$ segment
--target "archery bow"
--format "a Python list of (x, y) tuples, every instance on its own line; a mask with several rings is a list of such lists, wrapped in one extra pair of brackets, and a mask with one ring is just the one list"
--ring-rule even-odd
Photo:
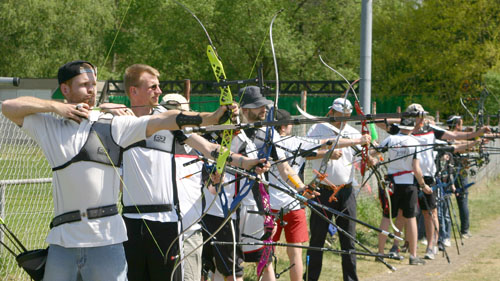
[[(265, 214), (264, 223), (264, 228), (265, 232), (263, 238), (263, 242), (272, 242), (272, 232), (274, 228), (274, 220), (270, 213), (271, 209), (270, 202), (270, 196), (262, 183), (259, 183), (259, 189)], [(269, 35), (275, 71), (275, 79), (276, 83), (275, 88), (275, 95), (274, 106), (268, 114), (268, 120), (273, 121), (274, 119), (278, 104), (279, 88), (279, 80), (277, 60), (274, 47), (272, 30), (274, 22), (277, 17), (284, 9), (280, 9), (272, 18), (269, 29)], [(264, 141), (258, 156), (259, 160), (264, 156), (266, 160), (269, 158), (272, 147), (271, 141), (273, 140), (274, 134), (274, 127), (266, 127), (266, 140)], [(260, 280), (264, 269), (267, 265), (270, 257), (273, 251), (273, 246), (265, 246), (260, 259), (257, 265), (257, 275)]]
[[(199, 18), (188, 8), (183, 4), (176, 0), (174, 1), (192, 15), (202, 28), (208, 40), (207, 51), (207, 55), (209, 60), (217, 82), (224, 82), (226, 77), (222, 63), (216, 51), (216, 49), (208, 32)], [(216, 166), (216, 171), (222, 176), (228, 156), (229, 156), (233, 133), (233, 129), (223, 130), (222, 135), (219, 154), (217, 155)], [(231, 105), (233, 102), (232, 94), (228, 85), (219, 85), (221, 93), (219, 101), (220, 105), (223, 106)], [(184, 229), (172, 242), (166, 252), (165, 259), (168, 257), (168, 253), (178, 239), (188, 230), (194, 225), (200, 222), (207, 213), (205, 212), (189, 226)], [(219, 190), (218, 191), (217, 191), (221, 199), (221, 203), (225, 204), (227, 210), (227, 197), (224, 201), (222, 196), (226, 194)], [(226, 120), (221, 124), (226, 125), (231, 124), (231, 120), (230, 115), (226, 115)], [(183, 259), (179, 259), (172, 273), (172, 275), (179, 264), (180, 264)], [(214, 204), (218, 197), (215, 197), (208, 208), (209, 208)], [(198, 247), (186, 255), (187, 256), (193, 253)], [(218, 188), (220, 189), (220, 183)]]

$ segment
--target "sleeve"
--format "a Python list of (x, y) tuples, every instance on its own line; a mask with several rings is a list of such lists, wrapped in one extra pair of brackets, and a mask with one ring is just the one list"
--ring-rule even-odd
[(379, 145), (379, 148), (381, 148), (385, 151), (387, 151), (389, 144), (390, 137), (385, 138)]
[(42, 140), (47, 138), (48, 131), (47, 125), (48, 119), (56, 119), (52, 116), (47, 114), (33, 114), (25, 117), (23, 122), (22, 129), (25, 132), (31, 137), (38, 143)]
[(432, 129), (436, 139), (442, 139), (443, 136), (446, 131), (443, 129), (436, 126), (432, 126), (431, 124), (430, 128)]
[[(414, 155), (413, 159), (417, 159), (421, 161), (422, 159), (422, 154), (423, 154), (422, 152), (423, 148), (419, 146), (413, 146), (415, 147), (410, 147), (411, 150), (413, 150)], [(420, 143), (415, 143), (412, 145), (417, 145)]]
[[(282, 148), (278, 148), (276, 145), (272, 145), (272, 149), (271, 154), (272, 159), (276, 161), (277, 160), (286, 158), (286, 156), (285, 152)], [(278, 131), (274, 131), (273, 138), (273, 143), (277, 143), (281, 142), (281, 136), (276, 132)]]
[(131, 116), (117, 116), (113, 118), (112, 125), (112, 136), (116, 143), (122, 147), (127, 147), (139, 141), (146, 139), (146, 132), (147, 126), (150, 118), (150, 114), (146, 116), (137, 117)]

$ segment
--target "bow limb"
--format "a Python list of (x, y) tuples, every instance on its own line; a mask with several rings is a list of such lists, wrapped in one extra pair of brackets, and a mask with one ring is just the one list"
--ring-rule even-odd
[[(272, 242), (272, 233), (274, 226), (274, 222), (273, 217), (269, 214), (271, 210), (270, 201), (270, 197), (263, 184), (259, 183), (259, 191), (265, 213), (264, 224), (265, 236), (267, 236), (264, 242)], [(273, 25), (276, 18), (284, 9), (280, 9), (272, 18), (269, 29), (269, 35), (275, 71), (275, 78), (276, 82), (275, 89), (275, 95), (274, 106), (268, 114), (268, 120), (274, 121), (276, 111), (278, 108), (279, 86), (279, 79), (278, 68), (273, 39)], [(263, 155), (266, 160), (270, 157), (271, 148), (270, 141), (272, 141), (274, 136), (274, 127), (267, 127), (265, 140), (259, 152), (259, 160)], [(265, 246), (262, 254), (257, 266), (257, 275), (260, 280), (264, 269), (267, 265), (270, 257), (273, 250), (273, 246)]]
[(476, 122), (476, 119), (471, 112), (465, 105), (463, 101), (463, 99), (464, 98), (460, 97), (460, 102), (462, 106), (472, 119), (475, 125)]
[[(192, 15), (202, 28), (208, 40), (207, 53), (208, 58), (216, 78), (217, 82), (225, 80), (226, 76), (220, 59), (216, 51), (216, 49), (208, 32), (199, 18), (187, 6), (176, 0), (172, 0)], [(222, 134), (222, 141), (220, 147), (220, 152), (218, 155), (216, 162), (216, 171), (222, 175), (228, 157), (230, 153), (230, 149), (233, 133), (233, 129), (225, 129)], [(219, 102), (221, 106), (230, 105), (233, 103), (232, 95), (229, 86), (219, 86), (221, 93)], [(167, 258), (169, 252), (177, 240), (181, 238), (184, 233), (194, 225), (200, 222), (207, 212), (205, 212), (189, 226), (184, 229), (171, 243), (166, 252), (165, 259)], [(223, 124), (230, 124), (231, 117), (229, 115), (227, 119)], [(217, 199), (216, 195), (214, 199), (210, 204), (209, 208), (214, 204)], [(185, 257), (179, 260), (176, 267), (180, 264)], [(222, 192), (220, 184), (217, 193)], [(173, 274), (176, 271), (172, 271)], [(206, 243), (205, 241), (202, 245)]]
[[(327, 152), (324, 156), (321, 162), (320, 167), (318, 171), (318, 174), (316, 174), (310, 184), (312, 186), (317, 186), (321, 181), (320, 177), (317, 176), (320, 175), (325, 175), (326, 170), (331, 156), (334, 150), (337, 146), (343, 131), (344, 126), (342, 124), (340, 129), (338, 129), (337, 135), (334, 144)], [(347, 102), (347, 97), (349, 93), (350, 88), (355, 95), (355, 92), (352, 86), (343, 75), (338, 72), (338, 71), (334, 69), (325, 62), (322, 57), (319, 53), (319, 58), (322, 63), (328, 68), (336, 73), (346, 80), (349, 86), (348, 90), (345, 93), (344, 97)], [(335, 126), (328, 126), (330, 128)]]
[(379, 185), (383, 190), (387, 199), (388, 205), (389, 218), (391, 226), (395, 232), (400, 233), (402, 232), (395, 226), (395, 225), (393, 221), (392, 210), (392, 205), (391, 196), (389, 190), (389, 188), (386, 183), (383, 177), (380, 173), (376, 167), (372, 167), (372, 170), (376, 177)]
[(269, 29), (269, 33), (271, 48), (273, 59), (275, 71), (275, 79), (276, 83), (275, 88), (275, 96), (274, 107), (276, 110), (278, 105), (279, 87), (279, 77), (277, 60), (275, 52), (273, 37), (273, 26), (274, 22), (277, 17), (284, 9), (280, 9), (273, 17), (271, 21)]

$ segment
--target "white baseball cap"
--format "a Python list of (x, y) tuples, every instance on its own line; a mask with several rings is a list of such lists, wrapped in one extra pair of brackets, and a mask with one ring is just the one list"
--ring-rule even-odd
[(329, 109), (333, 109), (336, 111), (343, 113), (351, 113), (353, 108), (351, 103), (350, 101), (345, 99), (346, 98), (339, 98), (335, 99), (331, 107), (330, 105)]
[(189, 104), (185, 97), (179, 94), (166, 94), (162, 99), (162, 105), (163, 105), (170, 109), (177, 109), (187, 111), (189, 111)]

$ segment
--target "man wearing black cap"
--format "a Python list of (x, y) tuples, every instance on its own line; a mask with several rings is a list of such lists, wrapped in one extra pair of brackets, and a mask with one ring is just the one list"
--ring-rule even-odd
[[(270, 159), (275, 161), (286, 157), (283, 150), (273, 144), (280, 143), (280, 136), (273, 128), (269, 128), (267, 135), (265, 127), (258, 129), (249, 129), (245, 130), (239, 134), (233, 140), (232, 151), (246, 155), (256, 155), (258, 149), (265, 148), (270, 155)], [(242, 200), (242, 204), (240, 212), (240, 236), (242, 242), (259, 242), (255, 239), (248, 236), (259, 238), (263, 235), (263, 218), (262, 214), (255, 214), (254, 211), (261, 211), (256, 206), (260, 204), (261, 197), (254, 188), (253, 197), (249, 194)], [(263, 97), (259, 87), (253, 86), (250, 86), (240, 89), (240, 95), (241, 117), (246, 122), (255, 122), (265, 120), (268, 113), (267, 105), (271, 105), (272, 102)], [(294, 188), (306, 188), (298, 175), (290, 166), (287, 162), (282, 162), (277, 165), (277, 171), (283, 180), (290, 184), (294, 182), (298, 185)], [(260, 246), (243, 246), (244, 258), (246, 262), (259, 262), (264, 247)], [(263, 276), (263, 280), (275, 280), (274, 272), (271, 264), (265, 267)], [(268, 180), (272, 183), (276, 184), (279, 182), (271, 175)], [(238, 184), (242, 185), (246, 180), (242, 180)], [(270, 144), (266, 147), (263, 143)]]
[[(144, 139), (159, 130), (177, 130), (183, 126), (218, 123), (225, 111), (235, 106), (223, 107), (213, 113), (180, 113), (175, 110), (152, 116), (135, 117), (131, 116), (119, 116), (115, 118), (90, 108), (95, 105), (96, 87), (96, 68), (88, 61), (72, 61), (59, 68), (58, 77), (61, 92), (69, 103), (64, 103), (30, 97), (21, 97), (5, 101), (2, 105), (2, 113), (13, 122), (20, 126), (40, 145), (53, 171), (53, 190), (54, 208), (56, 217), (52, 220), (51, 229), (46, 241), (50, 244), (46, 266), (44, 280), (77, 280), (78, 275), (81, 280), (126, 280), (127, 265), (122, 244), (127, 238), (124, 222), (118, 212), (116, 205), (119, 193), (120, 175), (114, 170), (121, 165), (121, 149)], [(47, 113), (54, 113), (64, 118), (59, 118)]]
[[(458, 207), (459, 211), (460, 223), (460, 235), (464, 238), (470, 238), (471, 236), (469, 229), (470, 225), (469, 217), (468, 198), (468, 189), (464, 188), (468, 183), (467, 173), (458, 169), (454, 175), (455, 181), (455, 187), (459, 187), (459, 191), (455, 193)], [(460, 116), (454, 115), (450, 116), (446, 122), (448, 126), (450, 131), (457, 132), (463, 132), (463, 120)], [(457, 162), (457, 167), (462, 167), (463, 170), (466, 163), (459, 163), (467, 160), (460, 157), (456, 157), (460, 155), (455, 154), (454, 157)]]

